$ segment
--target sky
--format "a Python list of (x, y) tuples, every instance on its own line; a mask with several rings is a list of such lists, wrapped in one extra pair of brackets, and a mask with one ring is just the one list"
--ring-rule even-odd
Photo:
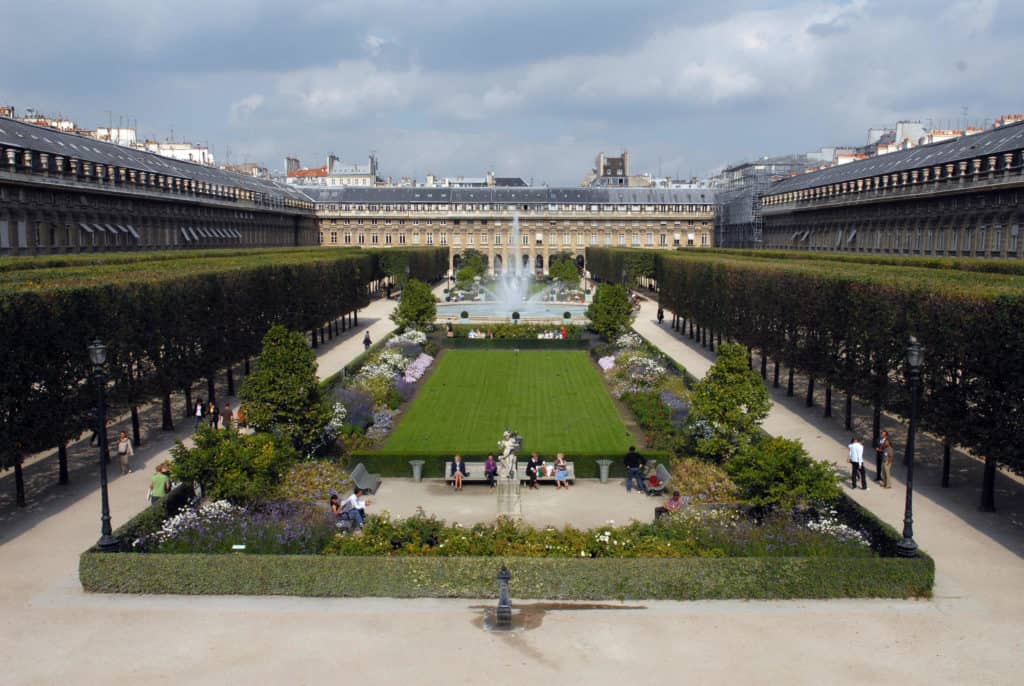
[(362, 162), (374, 150), (383, 176), (483, 176), (486, 171), (552, 185), (579, 185), (600, 153), (630, 152), (632, 172), (688, 178), (756, 157), (866, 143), (867, 129), (908, 119), (948, 128), (977, 123), (1023, 110), (1019, 27), (1024, 24), (1024, 3), (1019, 0), (757, 0), (675, 1), (475, 0), (305, 0), (299, 3), (257, 0), (66, 0), (5, 1), (0, 26), (0, 103), (72, 117), (84, 129), (137, 120), (140, 136), (208, 143), (220, 162), (254, 161), (281, 171), (285, 155), (299, 156), (305, 166), (320, 166), (330, 152), (349, 162)]

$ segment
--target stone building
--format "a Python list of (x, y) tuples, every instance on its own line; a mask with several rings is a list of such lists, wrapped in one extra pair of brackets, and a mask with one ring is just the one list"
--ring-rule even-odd
[(1020, 233), (1024, 195), (1024, 162), (1024, 121), (943, 142), (920, 146), (779, 181), (766, 190), (761, 203), (764, 248), (918, 255), (1024, 258)]
[(317, 235), (311, 199), (301, 192), (267, 180), (191, 163), (0, 117), (0, 256), (147, 249), (316, 245)]
[[(714, 194), (710, 189), (551, 188), (527, 187), (458, 188), (305, 188), (301, 189), (315, 202), (321, 246), (390, 247), (424, 245), (449, 246), (450, 266), (456, 270), (462, 254), (470, 248), (484, 254), (490, 273), (500, 273), (507, 268), (514, 251), (513, 241), (518, 239), (523, 268), (547, 274), (551, 256), (568, 252), (582, 265), (586, 246), (607, 246), (673, 249), (679, 247), (712, 247)], [(514, 236), (513, 219), (518, 218), (518, 237)]]

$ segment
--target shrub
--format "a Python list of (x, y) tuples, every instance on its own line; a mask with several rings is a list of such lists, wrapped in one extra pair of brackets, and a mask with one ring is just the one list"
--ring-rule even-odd
[(308, 347), (303, 334), (286, 330), (285, 326), (275, 325), (264, 336), (260, 355), (251, 374), (245, 379), (241, 391), (241, 399), (247, 424), (259, 432), (271, 432), (284, 437), (296, 448), (306, 453), (316, 443), (324, 427), (332, 418), (333, 410), (319, 385), (316, 374), (317, 365), (315, 354)]
[(237, 504), (250, 503), (266, 497), (274, 491), (279, 481), (299, 456), (286, 437), (261, 433), (241, 435), (235, 429), (219, 430), (201, 425), (192, 437), (196, 446), (187, 449), (179, 439), (172, 449), (171, 473), (175, 482), (200, 483), (205, 494), (214, 499), (225, 499)]
[(606, 339), (610, 341), (626, 331), (632, 320), (632, 308), (625, 288), (620, 285), (600, 284), (588, 309), (586, 315), (590, 321), (591, 328)]
[(460, 318), (464, 319), (468, 319), (469, 318), (469, 314), (467, 310), (462, 310), (460, 313)]
[(650, 432), (666, 432), (671, 430), (671, 410), (659, 400), (658, 394), (651, 392), (643, 392), (639, 393), (623, 393), (621, 399), (632, 411), (641, 427)]
[(572, 313), (568, 311), (564, 311), (566, 312), (563, 312), (563, 319), (564, 319), (568, 320), (572, 318)]
[(739, 488), (744, 502), (757, 507), (805, 507), (812, 504), (833, 502), (839, 499), (841, 492), (837, 484), (839, 478), (830, 464), (812, 459), (799, 441), (780, 438), (767, 438), (745, 448), (725, 464), (726, 470)]
[(719, 347), (718, 357), (705, 376), (692, 390), (689, 418), (690, 433), (694, 441), (694, 449), (700, 456), (718, 461), (727, 460), (750, 445), (760, 434), (760, 424), (767, 415), (771, 405), (769, 394), (758, 374), (748, 367), (746, 348), (737, 344), (724, 344)]
[(511, 317), (513, 320), (518, 321), (520, 318), (520, 313), (517, 311), (513, 311)]
[(399, 303), (390, 317), (399, 327), (406, 328), (422, 329), (433, 322), (436, 318), (436, 304), (433, 294), (429, 285), (416, 279), (410, 279), (403, 287)]
[(324, 504), (328, 502), (330, 490), (339, 494), (352, 487), (348, 472), (338, 463), (327, 461), (312, 461), (293, 465), (287, 472), (276, 490), (275, 497), (279, 500), (302, 502), (312, 504)]
[(669, 490), (678, 490), (682, 496), (690, 498), (692, 503), (720, 504), (737, 502), (739, 490), (722, 468), (708, 461), (691, 458), (679, 458), (671, 462), (669, 469), (672, 479), (669, 485)]

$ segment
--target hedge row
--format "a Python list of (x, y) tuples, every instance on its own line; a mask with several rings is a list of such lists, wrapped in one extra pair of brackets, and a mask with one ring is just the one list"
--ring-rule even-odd
[(368, 285), (389, 275), (404, 279), (406, 264), (413, 276), (433, 280), (447, 268), (446, 248), (423, 249), (234, 251), (226, 256), (204, 252), (196, 257), (146, 260), (142, 253), (132, 266), (113, 260), (54, 268), (44, 259), (37, 268), (0, 273), (0, 278), (19, 278), (19, 289), (0, 292), (0, 397), (0, 468), (15, 467), (18, 504), (26, 503), (20, 465), (25, 455), (58, 446), (60, 481), (67, 480), (65, 444), (93, 426), (97, 390), (92, 381), (86, 346), (97, 336), (107, 345), (107, 396), (112, 416), (122, 408), (131, 408), (138, 442), (137, 407), (156, 397), (163, 400), (163, 428), (174, 428), (169, 394), (176, 389), (185, 389), (186, 406), (191, 404), (190, 386), (199, 378), (208, 378), (208, 396), (215, 392), (213, 377), (227, 367), (228, 394), (234, 393), (231, 366), (257, 353), (262, 334), (276, 323), (311, 332), (313, 344), (328, 331), (356, 318), (355, 311), (369, 303)]
[(369, 557), (250, 555), (147, 554), (106, 554), (90, 551), (80, 556), (79, 577), (86, 592), (206, 595), (280, 595), (330, 597), (391, 597), (494, 598), (497, 590), (495, 575), (504, 563), (511, 573), (510, 591), (513, 598), (536, 598), (566, 600), (649, 599), (684, 600), (717, 599), (863, 598), (929, 597), (934, 579), (934, 564), (931, 558), (736, 558), (616, 559)]
[[(411, 477), (410, 460), (424, 460), (423, 476), (429, 478), (440, 478), (444, 476), (444, 462), (451, 460), (451, 455), (439, 455), (435, 453), (398, 453), (370, 451), (354, 451), (347, 456), (349, 470), (361, 462), (369, 472), (379, 474), (384, 477)], [(611, 459), (610, 475), (616, 478), (625, 476), (625, 468), (623, 464), (623, 454), (610, 455), (606, 453), (590, 454), (582, 454), (566, 453), (566, 460), (574, 463), (574, 471), (577, 478), (599, 478), (600, 472), (597, 459)], [(671, 458), (670, 452), (645, 450), (640, 452), (649, 460), (656, 460), (660, 463), (667, 463)], [(486, 453), (480, 454), (460, 452), (465, 461), (485, 461)], [(540, 454), (540, 458), (548, 462), (553, 462), (556, 456)]]
[(868, 265), (877, 265), (977, 272), (1018, 275), (1024, 275), (1024, 262), (1019, 261), (981, 258), (945, 257), (926, 257), (874, 254), (772, 250), (740, 249), (702, 249), (702, 252), (720, 253), (725, 255), (744, 256), (761, 259), (784, 260), (802, 260), (840, 262)]
[[(807, 404), (813, 404), (815, 381), (823, 381), (829, 401), (834, 388), (846, 392), (847, 428), (852, 397), (858, 397), (874, 408), (874, 441), (883, 409), (907, 417), (909, 413), (905, 358), (908, 339), (913, 334), (925, 348), (920, 415), (922, 426), (942, 437), (945, 443), (944, 484), (948, 483), (952, 445), (966, 446), (986, 458), (981, 507), (992, 509), (996, 464), (1024, 473), (1024, 458), (1015, 446), (1024, 430), (1024, 331), (1024, 277), (962, 270), (862, 264), (828, 260), (767, 259), (720, 252), (670, 252), (656, 255), (660, 303), (676, 315), (671, 324), (713, 348), (716, 339), (729, 338), (761, 351), (763, 357), (801, 372), (809, 379)], [(596, 250), (592, 259), (611, 263), (624, 258), (616, 251)]]
[(500, 350), (511, 350), (515, 349), (528, 350), (544, 349), (561, 350), (587, 350), (590, 346), (589, 342), (581, 339), (570, 340), (546, 339), (490, 339), (447, 338), (437, 340), (444, 347), (454, 349), (487, 350), (495, 349)]

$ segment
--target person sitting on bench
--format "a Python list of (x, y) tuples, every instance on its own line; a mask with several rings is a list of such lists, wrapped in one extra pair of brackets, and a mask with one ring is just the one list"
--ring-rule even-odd
[(493, 454), (488, 454), (487, 459), (484, 464), (484, 473), (488, 484), (492, 489), (495, 488), (495, 481), (498, 471), (498, 467)]
[(455, 490), (461, 490), (463, 478), (468, 475), (465, 462), (462, 460), (460, 455), (454, 454), (451, 466), (451, 474)]
[(655, 508), (655, 521), (662, 518), (681, 509), (684, 503), (680, 495), (679, 491), (673, 491), (672, 497), (665, 501), (664, 505)]
[(363, 490), (356, 486), (353, 493), (343, 504), (341, 510), (341, 516), (349, 518), (356, 523), (356, 526), (361, 529), (365, 521), (365, 508), (371, 501), (363, 499)]
[(532, 453), (527, 463), (525, 471), (526, 476), (528, 479), (528, 487), (531, 489), (537, 489), (538, 470), (543, 464), (536, 452)]

